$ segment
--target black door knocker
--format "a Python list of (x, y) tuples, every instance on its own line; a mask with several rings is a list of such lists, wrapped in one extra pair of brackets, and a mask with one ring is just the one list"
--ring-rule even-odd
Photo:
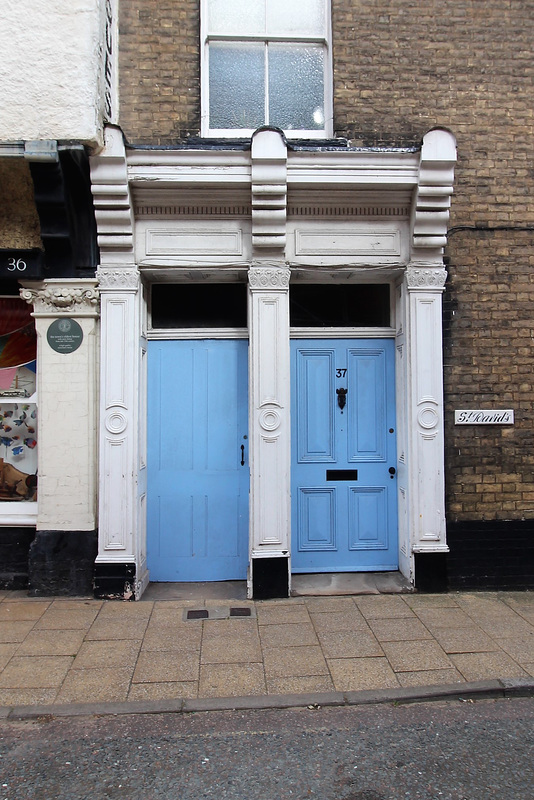
[(336, 391), (338, 398), (338, 405), (341, 410), (343, 410), (346, 404), (346, 400), (347, 390), (346, 388), (337, 388)]

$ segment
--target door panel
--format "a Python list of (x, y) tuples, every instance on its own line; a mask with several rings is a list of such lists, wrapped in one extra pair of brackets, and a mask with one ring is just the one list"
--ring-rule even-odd
[(292, 508), (292, 568), (294, 572), (392, 570), (398, 567), (397, 543), (394, 351), (393, 340), (293, 340), (291, 344), (292, 356), (292, 417), (293, 421)]
[(194, 341), (150, 341), (149, 346), (148, 449), (148, 563), (151, 581), (189, 581), (245, 579), (248, 559), (248, 489), (249, 485), (247, 423), (248, 416), (247, 401), (247, 341), (198, 340)]

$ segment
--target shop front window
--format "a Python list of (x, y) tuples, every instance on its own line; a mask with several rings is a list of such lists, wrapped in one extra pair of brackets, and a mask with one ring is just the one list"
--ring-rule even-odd
[(29, 306), (17, 297), (0, 298), (0, 501), (35, 501), (37, 497), (37, 424), (36, 370), (36, 336), (34, 323)]

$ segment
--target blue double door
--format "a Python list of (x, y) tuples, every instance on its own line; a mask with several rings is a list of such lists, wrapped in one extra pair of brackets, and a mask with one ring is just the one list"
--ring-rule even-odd
[[(248, 389), (248, 343), (243, 340), (156, 341), (149, 341), (147, 557), (151, 581), (204, 581), (245, 579), (247, 573), (249, 530)], [(293, 340), (291, 345), (292, 397), (292, 570), (298, 572), (389, 570), (397, 569), (397, 542), (394, 374), (394, 343), (390, 340)]]
[(186, 341), (149, 341), (148, 412), (147, 560), (151, 580), (163, 582), (231, 580), (245, 578), (248, 564), (248, 504), (249, 482), (248, 449), (248, 342), (243, 340), (190, 340)]
[(398, 569), (398, 561), (394, 357), (394, 341), (386, 339), (350, 340), (292, 340), (292, 570), (299, 573), (310, 572), (374, 571)]

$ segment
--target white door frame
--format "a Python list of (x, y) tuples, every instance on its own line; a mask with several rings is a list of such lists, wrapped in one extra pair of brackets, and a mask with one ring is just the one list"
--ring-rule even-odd
[[(252, 138), (252, 151), (126, 151), (120, 129), (108, 126), (104, 150), (92, 160), (92, 181), (101, 257), (98, 274), (101, 296), (101, 375), (99, 565), (132, 563), (137, 571), (132, 593), (139, 598), (147, 582), (145, 513), (146, 317), (140, 274), (145, 272), (148, 279), (171, 280), (179, 273), (207, 275), (246, 271), (249, 283), (251, 495), (251, 558), (288, 558), (290, 550), (289, 279), (292, 269), (369, 280), (377, 275), (397, 281), (396, 340), (400, 570), (413, 580), (415, 553), (445, 552), (443, 409), (441, 329), (441, 299), (446, 277), (443, 258), (456, 152), (453, 135), (441, 129), (428, 132), (419, 151), (288, 151), (278, 130), (259, 130)], [(288, 195), (300, 191), (293, 221), (288, 225)], [(359, 205), (353, 222), (346, 215), (350, 205)], [(197, 206), (191, 198), (192, 184), (199, 191)], [(140, 207), (134, 220), (133, 187)], [(409, 203), (411, 218), (398, 214)], [(183, 209), (175, 198), (184, 190)]]

